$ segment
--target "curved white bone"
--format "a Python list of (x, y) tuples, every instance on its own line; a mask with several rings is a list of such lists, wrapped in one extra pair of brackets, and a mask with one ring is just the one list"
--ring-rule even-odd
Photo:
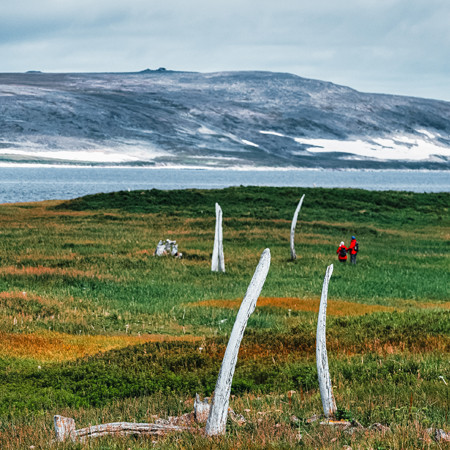
[(298, 217), (300, 211), (305, 195), (305, 193), (301, 198), (298, 204), (293, 217), (291, 225), (290, 239), (291, 259), (294, 260), (297, 258), (295, 250), (294, 245), (295, 230)]
[(216, 271), (225, 272), (225, 267), (223, 247), (223, 241), (222, 218), (222, 210), (218, 203), (215, 204), (216, 214), (216, 218), (215, 235), (213, 251), (211, 266), (211, 271)]
[(216, 385), (212, 404), (205, 430), (206, 435), (211, 436), (225, 433), (229, 402), (232, 382), (241, 341), (249, 318), (256, 306), (256, 303), (261, 291), (268, 273), (270, 265), (270, 249), (265, 249), (262, 254), (259, 262), (241, 305), (232, 330), (219, 373)]
[(328, 361), (326, 345), (326, 316), (327, 302), (328, 286), (333, 270), (333, 265), (331, 264), (327, 269), (324, 279), (320, 303), (316, 337), (316, 359), (318, 375), (319, 386), (324, 413), (326, 417), (332, 416), (336, 411), (336, 404), (333, 394), (331, 381), (330, 377)]

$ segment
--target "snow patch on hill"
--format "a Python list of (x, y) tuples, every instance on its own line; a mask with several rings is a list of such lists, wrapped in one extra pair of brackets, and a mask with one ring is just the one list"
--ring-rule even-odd
[(305, 145), (308, 151), (314, 153), (321, 153), (340, 152), (366, 158), (373, 158), (385, 160), (399, 160), (422, 161), (428, 160), (432, 157), (441, 157), (450, 158), (450, 148), (440, 146), (428, 141), (402, 136), (398, 136), (390, 138), (375, 138), (369, 141), (357, 140), (350, 140), (346, 141), (329, 139), (316, 139), (294, 138), (297, 143)]

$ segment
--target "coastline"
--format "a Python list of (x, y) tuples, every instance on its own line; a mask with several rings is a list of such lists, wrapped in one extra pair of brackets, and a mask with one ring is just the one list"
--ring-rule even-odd
[(137, 165), (88, 163), (84, 164), (70, 163), (25, 163), (0, 161), (0, 168), (22, 168), (20, 169), (33, 168), (82, 169), (130, 169), (153, 170), (182, 170), (223, 171), (240, 172), (249, 171), (262, 172), (266, 171), (279, 172), (300, 172), (304, 171), (315, 172), (389, 172), (438, 173), (440, 172), (445, 173), (450, 172), (450, 165), (445, 169), (434, 169), (422, 168), (418, 169), (398, 168), (334, 168), (312, 167), (296, 167), (292, 166), (288, 167), (258, 166), (232, 166), (222, 167), (203, 165), (189, 166), (191, 165), (170, 165), (166, 164), (160, 165), (151, 164), (147, 165), (141, 164)]

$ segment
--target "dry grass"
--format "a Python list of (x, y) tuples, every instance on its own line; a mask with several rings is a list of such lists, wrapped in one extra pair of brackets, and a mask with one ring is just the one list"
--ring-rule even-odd
[(8, 266), (0, 267), (0, 275), (6, 276), (25, 277), (47, 277), (51, 276), (75, 278), (77, 279), (82, 278), (87, 278), (105, 281), (112, 281), (119, 282), (123, 280), (119, 277), (117, 277), (107, 274), (101, 274), (91, 270), (82, 270), (70, 268), (59, 268), (47, 267), (40, 265), (36, 266), (25, 266), (21, 267), (13, 266)]
[[(86, 217), (92, 215), (92, 213), (87, 211), (59, 211), (52, 208), (63, 202), (61, 201), (43, 201), (41, 202), (33, 202), (9, 204), (4, 205), (2, 217), (0, 219), (0, 224), (7, 224), (11, 227), (12, 226), (21, 228), (29, 226), (28, 221), (35, 219), (45, 219), (63, 217), (72, 217), (76, 218), (81, 217)], [(27, 222), (23, 222), (25, 218)]]
[[(398, 308), (379, 305), (370, 305), (353, 302), (342, 301), (337, 300), (328, 301), (327, 314), (334, 316), (354, 316), (382, 312), (398, 310)], [(260, 297), (257, 303), (257, 307), (262, 308), (268, 307), (279, 308), (294, 311), (305, 311), (318, 313), (320, 301), (319, 299), (303, 299), (292, 297)], [(234, 300), (208, 300), (190, 304), (190, 306), (203, 306), (222, 308), (238, 309), (243, 299), (236, 299)]]
[(51, 361), (58, 362), (73, 360), (86, 356), (93, 355), (97, 353), (150, 342), (172, 342), (176, 341), (185, 342), (193, 342), (200, 341), (202, 337), (189, 335), (181, 336), (171, 336), (159, 334), (144, 334), (140, 336), (118, 335), (114, 336), (96, 335), (91, 336), (85, 335), (73, 335), (48, 331), (48, 332), (29, 334), (6, 333), (0, 332), (0, 340), (3, 344), (0, 348), (0, 356), (5, 357), (16, 357), (34, 359), (40, 361), (47, 362)]
[(401, 305), (401, 302), (405, 302), (405, 307), (414, 307), (426, 309), (434, 309), (438, 308), (450, 310), (450, 302), (435, 303), (431, 302), (429, 303), (419, 302), (401, 301), (400, 302), (399, 304)]
[[(401, 311), (411, 307), (430, 309), (440, 308), (445, 309), (450, 309), (450, 302), (440, 303), (427, 303), (398, 300), (399, 307), (380, 305), (373, 305), (361, 303), (338, 300), (328, 300), (327, 307), (327, 315), (336, 316), (357, 316), (381, 312), (386, 312)], [(257, 304), (257, 308), (263, 308), (270, 307), (284, 309), (290, 311), (301, 311), (318, 313), (319, 309), (320, 299), (305, 299), (294, 297), (259, 297)], [(232, 300), (205, 300), (194, 303), (190, 303), (189, 306), (198, 307), (209, 307), (233, 309), (238, 309), (243, 299), (239, 298)]]
[[(368, 339), (356, 344), (350, 344), (338, 338), (327, 339), (327, 349), (334, 358), (345, 358), (368, 353), (375, 354), (381, 357), (386, 357), (392, 355), (423, 354), (424, 353), (448, 353), (450, 346), (450, 338), (431, 336), (426, 336), (414, 343), (404, 341), (390, 342), (382, 342), (378, 339)], [(282, 363), (288, 360), (292, 361), (297, 358), (313, 358), (315, 355), (315, 341), (311, 340), (296, 343), (295, 347), (281, 343), (263, 344), (242, 344), (239, 354), (239, 360), (272, 360), (274, 364)]]

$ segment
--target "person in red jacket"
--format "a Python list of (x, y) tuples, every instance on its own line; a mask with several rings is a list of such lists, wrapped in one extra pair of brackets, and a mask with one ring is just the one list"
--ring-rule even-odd
[(356, 258), (358, 250), (358, 244), (355, 237), (356, 236), (352, 236), (350, 245), (348, 249), (350, 253), (350, 259), (351, 263), (356, 265)]
[(338, 258), (340, 262), (344, 262), (344, 264), (347, 260), (347, 253), (348, 249), (345, 245), (343, 241), (342, 241), (339, 246), (336, 253), (338, 254)]

